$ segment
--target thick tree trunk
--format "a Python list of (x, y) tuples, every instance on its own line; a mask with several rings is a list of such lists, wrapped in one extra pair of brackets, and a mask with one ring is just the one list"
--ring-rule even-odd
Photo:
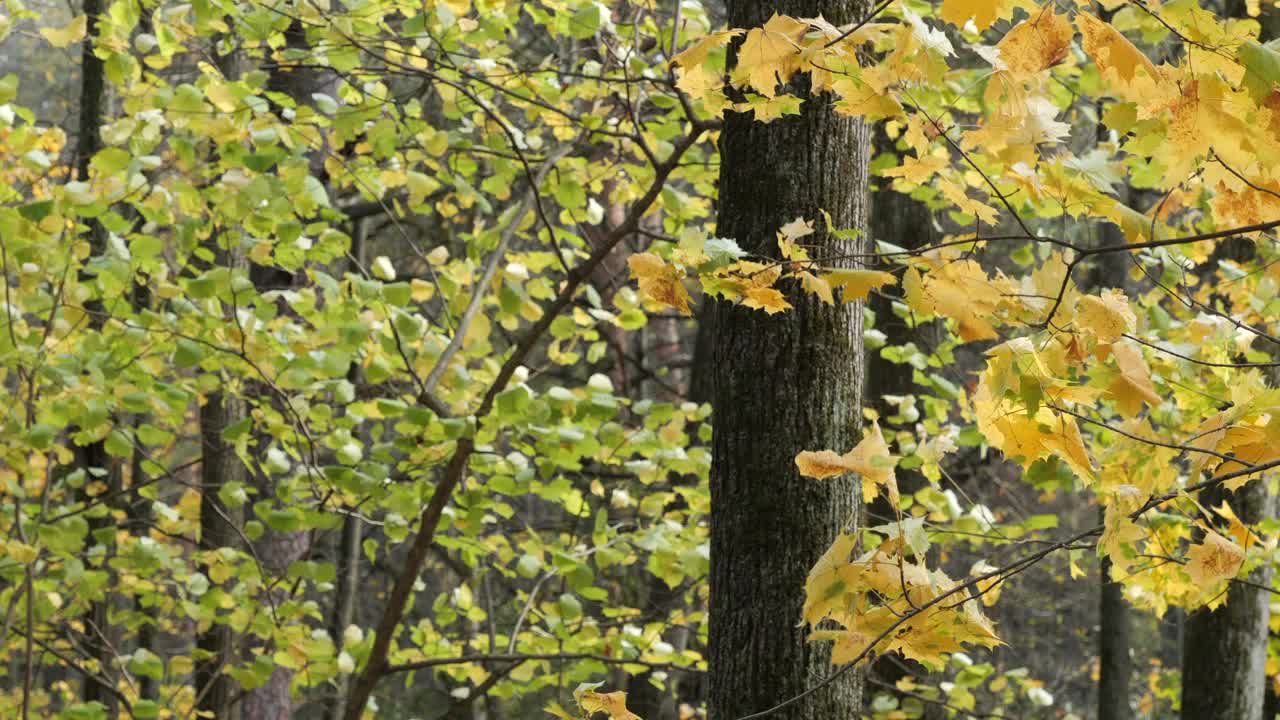
[[(860, 427), (863, 365), (861, 307), (855, 304), (824, 305), (814, 297), (789, 292), (794, 309), (774, 316), (722, 302), (709, 305), (714, 334), (708, 367), (715, 410), (711, 486), (710, 718), (728, 720), (766, 709), (803, 693), (834, 671), (825, 646), (806, 643), (807, 628), (796, 626), (803, 602), (803, 583), (810, 568), (838, 532), (857, 523), (858, 484), (850, 478), (817, 482), (799, 477), (793, 459), (800, 450), (830, 448), (842, 451), (855, 445)], [(777, 257), (776, 230), (797, 217), (816, 220), (813, 255), (849, 255), (859, 243), (838, 240), (825, 233), (819, 210), (827, 209), (838, 227), (866, 227), (868, 133), (863, 123), (833, 114), (828, 97), (806, 98), (801, 114), (762, 124), (747, 116), (730, 114), (722, 131), (720, 201), (717, 234), (736, 239), (747, 252)], [(737, 0), (728, 4), (730, 26), (758, 27), (776, 13), (848, 22), (866, 8), (859, 2)], [(843, 720), (858, 716), (861, 685), (855, 672), (772, 716), (778, 720)]]
[[(1182, 692), (1182, 719), (1187, 720), (1257, 720), (1263, 717), (1264, 697), (1267, 683), (1266, 670), (1270, 594), (1262, 588), (1270, 587), (1271, 571), (1265, 566), (1247, 579), (1261, 587), (1237, 583), (1230, 584), (1225, 604), (1212, 611), (1201, 609), (1190, 614), (1186, 622), (1183, 663)], [(1234, 494), (1221, 491), (1202, 493), (1200, 501), (1204, 507), (1217, 506), (1226, 498), (1239, 518), (1249, 526), (1274, 515), (1274, 498), (1268, 495), (1265, 481), (1253, 480)]]

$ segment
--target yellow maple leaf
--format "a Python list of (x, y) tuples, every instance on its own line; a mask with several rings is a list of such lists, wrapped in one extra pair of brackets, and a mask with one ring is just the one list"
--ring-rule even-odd
[(802, 620), (812, 625), (816, 624), (828, 615), (832, 609), (842, 604), (843, 596), (853, 589), (841, 578), (841, 570), (848, 566), (850, 557), (857, 544), (857, 536), (848, 534), (840, 534), (828, 549), (813, 566), (806, 580), (805, 591), (805, 603), (802, 612)]
[(983, 374), (972, 401), (979, 430), (992, 446), (1012, 458), (1019, 458), (1025, 469), (1038, 460), (1052, 455), (1060, 458), (1086, 483), (1092, 482), (1096, 473), (1075, 419), (1071, 416), (1042, 407), (1033, 415), (1029, 416), (1025, 408), (993, 390), (992, 383), (996, 380), (989, 372)]
[(972, 215), (987, 224), (996, 224), (1000, 213), (993, 207), (969, 196), (965, 188), (959, 183), (944, 177), (939, 177), (933, 183), (934, 187), (940, 191), (944, 197), (953, 203), (960, 212)]
[(873, 423), (860, 442), (850, 451), (842, 455), (830, 450), (814, 451), (803, 451), (796, 456), (795, 463), (802, 476), (818, 479), (824, 479), (852, 472), (860, 474), (864, 478), (863, 489), (864, 498), (869, 501), (875, 497), (882, 486), (888, 490), (892, 501), (897, 502), (897, 489), (894, 468), (899, 458), (890, 454), (889, 449), (878, 423)]
[(1030, 18), (1021, 22), (1008, 32), (996, 46), (1000, 50), (999, 57), (1004, 72), (1017, 79), (1026, 79), (1063, 61), (1068, 55), (1073, 32), (1070, 24), (1065, 16), (1056, 14), (1051, 5), (1047, 5)]
[(852, 463), (844, 456), (830, 450), (822, 450), (820, 451), (804, 451), (798, 454), (794, 461), (801, 475), (807, 477), (815, 479), (824, 479), (841, 475), (855, 470)]
[(903, 110), (900, 101), (888, 94), (888, 89), (878, 89), (870, 84), (857, 79), (846, 77), (839, 77), (832, 84), (832, 88), (838, 98), (834, 108), (837, 113), (854, 117), (864, 117), (870, 120), (877, 120), (901, 115)]
[(1087, 296), (1080, 298), (1076, 305), (1076, 321), (1085, 331), (1095, 335), (1100, 342), (1111, 342), (1118, 339), (1124, 334), (1133, 332), (1136, 327), (1136, 318), (1123, 292), (1114, 289), (1105, 291), (1099, 296)]
[(709, 94), (723, 87), (723, 76), (702, 66), (680, 67), (676, 84), (677, 88), (696, 99), (703, 99)]
[(863, 438), (845, 457), (852, 465), (855, 471), (862, 475), (864, 481), (862, 485), (864, 501), (869, 502), (878, 496), (880, 486), (887, 490), (891, 503), (896, 507), (898, 500), (898, 491), (894, 469), (899, 458), (890, 453), (878, 422), (874, 422), (870, 430), (864, 434)]
[(808, 272), (802, 271), (796, 274), (801, 281), (802, 288), (807, 292), (816, 296), (823, 302), (827, 304), (834, 304), (834, 297), (832, 288), (830, 284), (826, 279), (816, 276)]
[(626, 691), (617, 691), (606, 693), (599, 692), (589, 686), (580, 686), (575, 693), (575, 699), (588, 718), (602, 712), (606, 714), (610, 720), (642, 720), (639, 716), (627, 709), (626, 704)]
[(944, 0), (941, 12), (942, 19), (958, 27), (963, 27), (972, 19), (974, 25), (978, 31), (984, 30), (995, 22), (1006, 10), (1007, 0)]
[(1156, 67), (1142, 52), (1110, 24), (1088, 13), (1082, 12), (1076, 15), (1076, 23), (1082, 35), (1082, 44), (1085, 51), (1093, 60), (1104, 77), (1109, 75), (1125, 84), (1133, 84), (1140, 71), (1145, 72), (1152, 79), (1159, 77)]
[(904, 157), (900, 165), (880, 171), (881, 176), (899, 178), (912, 185), (923, 185), (949, 165), (949, 160), (945, 153), (935, 153), (920, 157)]
[(733, 75), (737, 82), (750, 85), (766, 97), (774, 97), (777, 84), (788, 82), (801, 66), (801, 43), (808, 29), (808, 25), (791, 17), (774, 14), (762, 28), (754, 28), (749, 31), (738, 53), (737, 62)]
[(882, 271), (859, 269), (837, 269), (824, 273), (821, 277), (833, 288), (843, 290), (843, 301), (850, 302), (866, 299), (871, 290), (896, 283), (897, 279), (893, 274)]
[(1111, 354), (1116, 360), (1120, 373), (1110, 385), (1109, 391), (1116, 400), (1118, 408), (1123, 415), (1130, 418), (1136, 416), (1141, 410), (1143, 401), (1152, 406), (1158, 406), (1162, 401), (1151, 380), (1149, 368), (1139, 348), (1131, 342), (1121, 342), (1111, 345)]
[(937, 314), (957, 320), (961, 337), (965, 342), (998, 338), (991, 320), (1003, 301), (1002, 284), (992, 280), (975, 260), (950, 260), (945, 254), (934, 257), (927, 256), (915, 264), (930, 270), (923, 274), (914, 266), (908, 269), (902, 281), (905, 299), (912, 309), (923, 314)]
[(638, 281), (639, 289), (644, 297), (654, 303), (673, 308), (685, 315), (691, 315), (690, 303), (691, 298), (683, 283), (683, 271), (668, 264), (657, 255), (648, 252), (635, 254), (628, 258), (628, 264), (632, 277)]
[(1125, 507), (1114, 502), (1106, 507), (1104, 515), (1104, 531), (1098, 542), (1099, 555), (1105, 555), (1111, 562), (1116, 573), (1113, 577), (1121, 578), (1134, 563), (1138, 552), (1136, 545), (1147, 536), (1145, 530), (1131, 519)]
[(1204, 541), (1188, 548), (1188, 561), (1185, 568), (1195, 584), (1207, 591), (1220, 582), (1234, 577), (1239, 570), (1245, 555), (1244, 550), (1230, 540), (1212, 530), (1208, 530)]
[(792, 307), (779, 290), (771, 287), (753, 287), (746, 290), (742, 305), (755, 309), (762, 309), (771, 315), (784, 311)]
[(815, 232), (813, 221), (807, 220), (801, 217), (795, 219), (785, 224), (779, 228), (778, 233), (779, 238), (794, 241), (812, 234)]
[(711, 52), (725, 45), (733, 38), (741, 35), (744, 31), (740, 29), (731, 29), (709, 33), (690, 46), (673, 57), (671, 63), (686, 68), (692, 68), (704, 64)]

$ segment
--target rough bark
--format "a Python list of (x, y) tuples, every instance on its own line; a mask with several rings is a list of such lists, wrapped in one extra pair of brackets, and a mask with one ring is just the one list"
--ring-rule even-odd
[[(1248, 576), (1248, 580), (1260, 587), (1237, 583), (1230, 584), (1225, 604), (1212, 611), (1203, 609), (1191, 613), (1186, 620), (1183, 662), (1182, 693), (1182, 719), (1187, 720), (1257, 720), (1262, 718), (1266, 684), (1266, 668), (1270, 594), (1262, 588), (1270, 587), (1271, 571), (1265, 567)], [(1225, 498), (1243, 523), (1252, 524), (1275, 514), (1275, 498), (1268, 495), (1265, 482), (1256, 479), (1233, 494), (1221, 490), (1203, 493), (1199, 501), (1206, 507), (1218, 506)]]
[[(283, 667), (276, 667), (267, 682), (244, 695), (242, 713), (247, 720), (287, 720), (295, 715), (290, 686), (295, 672)], [(312, 550), (309, 532), (279, 532), (269, 529), (254, 544), (254, 551), (272, 577), (283, 577), (291, 564), (304, 558)], [(318, 92), (334, 93), (335, 75), (310, 68), (292, 68), (269, 66), (268, 89), (287, 95), (299, 103), (312, 103), (312, 94)], [(250, 278), (258, 292), (291, 287), (296, 280), (293, 274), (277, 267), (254, 264), (250, 270)], [(306, 51), (310, 48), (303, 23), (295, 20), (284, 33), (287, 48)], [(323, 162), (327, 148), (312, 148), (307, 152), (311, 175), (324, 179)], [(277, 497), (275, 478), (257, 474), (253, 479), (260, 498)], [(284, 601), (289, 594), (286, 588), (278, 587), (272, 591), (276, 603)], [(266, 437), (258, 437), (259, 447), (265, 448), (271, 441)], [(275, 647), (265, 647), (260, 650), (269, 654), (275, 651)], [(288, 309), (282, 304), (280, 310), (287, 313)]]
[[(838, 532), (857, 523), (857, 482), (848, 479), (817, 482), (799, 477), (793, 459), (801, 449), (851, 448), (859, 434), (863, 367), (861, 307), (856, 304), (825, 305), (792, 289), (788, 294), (795, 309), (774, 315), (722, 302), (709, 305), (713, 334), (709, 365), (699, 370), (711, 375), (714, 432), (711, 486), (710, 718), (728, 720), (766, 709), (803, 693), (833, 671), (826, 646), (806, 643), (807, 629), (795, 626), (803, 603), (803, 584), (809, 569)], [(849, 254), (858, 250), (856, 241), (840, 241), (823, 232), (819, 209), (829, 211), (837, 227), (866, 227), (868, 133), (863, 123), (833, 114), (829, 97), (807, 98), (800, 114), (764, 124), (748, 116), (729, 114), (722, 132), (720, 194), (717, 235), (736, 239), (748, 253), (777, 257), (776, 230), (798, 216), (815, 220), (820, 232), (807, 238), (816, 256)], [(727, 5), (731, 27), (758, 27), (776, 13), (805, 17), (821, 15), (837, 23), (849, 22), (866, 7), (860, 2), (738, 0)], [(861, 684), (855, 672), (771, 716), (776, 719), (835, 720), (858, 716)]]
[[(238, 527), (241, 522), (241, 510), (228, 508), (219, 497), (218, 490), (228, 482), (243, 482), (245, 471), (231, 445), (221, 437), (224, 429), (244, 417), (244, 404), (235, 398), (216, 391), (208, 395), (200, 411), (200, 425), (202, 444), (201, 479), (200, 546), (203, 551), (239, 547)], [(217, 720), (234, 720), (238, 715), (235, 700), (239, 690), (237, 683), (224, 672), (227, 664), (233, 662), (234, 633), (226, 623), (214, 623), (198, 635), (197, 646), (209, 657), (196, 666), (195, 689), (200, 696), (197, 708)]]
[[(1124, 598), (1123, 585), (1112, 578), (1110, 561), (1104, 557), (1099, 564), (1100, 580), (1098, 639), (1099, 677), (1097, 704), (1098, 720), (1127, 720), (1134, 715), (1130, 705), (1130, 685), (1132, 674), (1130, 623), (1129, 611)], [(1133, 262), (1127, 253), (1102, 254), (1091, 268), (1086, 287), (1092, 293), (1113, 287), (1124, 290), (1129, 270)], [(1097, 245), (1103, 247), (1121, 247), (1126, 241), (1120, 229), (1113, 225), (1105, 224), (1098, 230)], [(1107, 140), (1107, 130), (1100, 126), (1098, 130), (1098, 142)], [(1122, 202), (1128, 202), (1129, 188), (1121, 188), (1119, 195)]]
[(1129, 683), (1132, 672), (1130, 652), (1130, 623), (1122, 585), (1111, 578), (1109, 560), (1103, 558), (1100, 569), (1102, 583), (1100, 595), (1098, 652), (1099, 656), (1098, 720), (1127, 720), (1133, 716), (1129, 698)]
[[(75, 161), (78, 180), (88, 180), (91, 159), (102, 146), (100, 133), (106, 101), (106, 88), (104, 63), (94, 52), (98, 35), (98, 17), (102, 11), (102, 0), (84, 0), (82, 9), (87, 19), (85, 39), (81, 44), (80, 87)], [(85, 643), (99, 666), (99, 675), (86, 677), (83, 690), (84, 701), (101, 703), (109, 715), (116, 712), (116, 697), (108, 683), (115, 683), (114, 641), (110, 614), (114, 593), (106, 593), (104, 597), (92, 603), (84, 617)], [(106, 453), (105, 441), (92, 442), (77, 450), (76, 464), (87, 471), (94, 468), (106, 470), (107, 491), (115, 497), (120, 490), (122, 481), (120, 469)], [(89, 224), (91, 252), (95, 257), (104, 251), (105, 231), (98, 221)], [(104, 323), (102, 301), (95, 299), (86, 303), (92, 329), (100, 330)], [(91, 531), (104, 530), (113, 523), (109, 516), (90, 520)], [(104, 556), (103, 568), (110, 571)]]

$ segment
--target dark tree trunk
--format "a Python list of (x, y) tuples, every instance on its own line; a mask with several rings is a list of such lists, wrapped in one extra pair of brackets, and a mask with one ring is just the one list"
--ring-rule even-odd
[[(222, 548), (234, 548), (240, 545), (238, 528), (241, 522), (241, 510), (228, 508), (220, 499), (219, 490), (229, 482), (243, 482), (246, 473), (231, 444), (222, 438), (223, 431), (244, 416), (243, 402), (216, 392), (209, 394), (200, 410), (200, 427), (202, 444), (201, 479), (200, 546), (204, 552)], [(239, 690), (238, 684), (225, 672), (228, 663), (233, 663), (234, 635), (229, 625), (215, 622), (198, 636), (197, 646), (209, 656), (196, 666), (195, 689), (199, 695), (198, 708), (216, 720), (232, 720), (237, 716), (235, 700)]]
[[(834, 671), (826, 646), (806, 643), (807, 628), (798, 627), (806, 573), (838, 532), (857, 523), (858, 485), (852, 478), (817, 482), (798, 476), (793, 457), (804, 449), (849, 449), (858, 440), (863, 368), (861, 307), (855, 304), (828, 305), (795, 291), (788, 293), (794, 309), (774, 316), (722, 302), (708, 305), (713, 329), (708, 364), (699, 370), (711, 375), (714, 426), (711, 492), (710, 718), (728, 720), (763, 710), (801, 694)], [(747, 252), (777, 257), (776, 230), (798, 216), (814, 220), (819, 232), (809, 238), (815, 256), (852, 254), (860, 243), (838, 240), (825, 233), (819, 210), (829, 211), (837, 227), (866, 227), (868, 132), (861, 122), (833, 114), (829, 97), (806, 98), (801, 114), (763, 124), (748, 116), (729, 114), (721, 136), (720, 202), (717, 234), (736, 239)], [(737, 0), (728, 4), (730, 26), (760, 26), (776, 13), (849, 22), (866, 9), (861, 2)], [(848, 673), (839, 681), (771, 716), (779, 720), (845, 720), (859, 713), (860, 683), (856, 673)], [(807, 97), (807, 87), (796, 87), (796, 93)]]
[[(928, 207), (908, 195), (893, 190), (889, 180), (882, 178), (871, 193), (869, 226), (870, 242), (883, 241), (908, 249), (924, 247), (939, 242), (941, 234)], [(913, 395), (918, 389), (914, 380), (915, 367), (908, 363), (896, 363), (884, 358), (877, 347), (866, 351), (865, 404), (874, 408), (884, 418), (896, 414), (899, 407), (883, 399), (886, 395)], [(898, 288), (885, 288), (870, 296), (867, 303), (874, 313), (874, 328), (885, 335), (885, 346), (900, 346), (913, 343), (926, 353), (941, 341), (941, 325), (935, 322), (912, 325), (892, 312)], [(929, 672), (919, 665), (895, 656), (882, 656), (871, 663), (868, 674), (883, 690), (907, 675), (927, 676)], [(893, 522), (897, 512), (884, 495), (864, 507), (863, 520), (868, 526)], [(898, 469), (897, 478), (902, 495), (908, 495), (925, 487), (929, 482), (919, 471)], [(880, 127), (873, 134), (874, 155), (896, 152), (895, 144)], [(945, 717), (946, 709), (939, 705), (925, 705), (923, 719), (928, 720)], [(868, 692), (867, 703), (873, 699)]]
[[(294, 716), (294, 705), (290, 687), (295, 672), (278, 665), (265, 684), (244, 695), (242, 713), (246, 720), (288, 720)], [(272, 577), (283, 577), (291, 565), (307, 556), (311, 550), (311, 535), (307, 532), (281, 532), (269, 529), (254, 544), (254, 551)], [(286, 95), (300, 104), (312, 102), (312, 94), (319, 92), (335, 94), (336, 76), (310, 67), (291, 68), (269, 65), (268, 89)], [(250, 270), (250, 278), (258, 292), (292, 287), (296, 279), (293, 274), (278, 267), (254, 264)], [(310, 51), (305, 24), (296, 20), (284, 32), (287, 49)], [(309, 172), (323, 182), (325, 178), (323, 161), (329, 148), (308, 149)], [(257, 475), (252, 479), (261, 498), (277, 497), (275, 478), (265, 475)], [(276, 603), (282, 603), (288, 596), (287, 584), (270, 590)], [(271, 438), (258, 435), (258, 448), (267, 448)], [(261, 650), (269, 654), (277, 648), (267, 647)], [(290, 312), (282, 304), (282, 312)]]
[[(88, 181), (91, 159), (102, 146), (100, 133), (106, 101), (106, 87), (103, 61), (94, 53), (98, 34), (98, 18), (102, 11), (102, 0), (84, 0), (82, 9), (87, 19), (86, 34), (81, 46), (80, 85), (75, 163), (79, 180)], [(104, 597), (92, 603), (84, 617), (85, 643), (98, 664), (99, 675), (85, 678), (84, 701), (101, 703), (109, 715), (116, 713), (116, 697), (108, 683), (114, 684), (116, 676), (113, 647), (116, 643), (110, 613), (115, 594), (108, 592)], [(107, 492), (116, 498), (123, 484), (120, 469), (107, 454), (104, 441), (94, 441), (77, 450), (77, 466), (87, 471), (95, 468), (107, 471)], [(91, 254), (98, 257), (105, 249), (105, 230), (97, 220), (89, 222)], [(92, 299), (86, 305), (91, 326), (96, 331), (104, 327), (102, 300)], [(108, 516), (91, 519), (91, 538), (95, 537), (96, 531), (110, 527), (113, 521)], [(110, 572), (106, 559), (112, 554), (114, 548), (108, 547), (102, 568)]]
[[(1130, 704), (1130, 685), (1132, 670), (1129, 610), (1124, 599), (1123, 585), (1112, 578), (1110, 561), (1105, 557), (1100, 560), (1099, 572), (1100, 576), (1098, 654), (1099, 659), (1098, 720), (1127, 720), (1134, 716)], [(1128, 273), (1133, 263), (1128, 253), (1116, 252), (1099, 255), (1087, 279), (1087, 290), (1097, 292), (1110, 288), (1125, 289)], [(1099, 229), (1096, 244), (1101, 247), (1120, 247), (1127, 243), (1120, 229), (1114, 225), (1106, 224)], [(1119, 200), (1129, 203), (1132, 192), (1128, 187), (1119, 190)], [(1108, 139), (1108, 131), (1100, 125), (1097, 134), (1097, 140), (1101, 143)], [(1109, 20), (1110, 13), (1102, 16)], [(1099, 106), (1099, 118), (1103, 108)]]
[(1123, 594), (1123, 586), (1111, 578), (1109, 560), (1103, 558), (1100, 569), (1102, 585), (1100, 595), (1098, 652), (1099, 656), (1098, 720), (1128, 720), (1133, 717), (1129, 696), (1129, 683), (1132, 671), (1130, 653), (1130, 625), (1127, 606)]
[[(1235, 583), (1230, 584), (1225, 604), (1212, 611), (1201, 609), (1188, 615), (1185, 628), (1182, 687), (1182, 719), (1187, 720), (1257, 720), (1263, 717), (1264, 696), (1267, 683), (1266, 670), (1270, 594), (1262, 588), (1270, 587), (1271, 571), (1265, 566), (1247, 579), (1261, 587)], [(1251, 525), (1274, 515), (1274, 498), (1269, 497), (1265, 481), (1256, 479), (1233, 494), (1219, 489), (1202, 493), (1200, 503), (1206, 507), (1218, 506), (1225, 498), (1242, 522)]]

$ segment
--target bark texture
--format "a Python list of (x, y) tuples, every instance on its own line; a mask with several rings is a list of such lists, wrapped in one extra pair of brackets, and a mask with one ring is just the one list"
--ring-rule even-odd
[[(793, 460), (804, 449), (848, 449), (856, 442), (860, 427), (863, 363), (861, 306), (854, 304), (825, 305), (792, 289), (788, 294), (795, 309), (774, 316), (722, 302), (709, 304), (711, 352), (700, 372), (710, 374), (715, 426), (711, 478), (710, 718), (728, 720), (764, 710), (800, 694), (833, 672), (826, 646), (806, 643), (807, 628), (798, 627), (806, 573), (838, 532), (857, 523), (857, 483), (848, 479), (818, 482), (799, 477)], [(820, 232), (807, 238), (816, 257), (855, 253), (858, 242), (836, 240), (821, 230), (820, 208), (829, 211), (837, 227), (866, 227), (868, 133), (863, 123), (833, 114), (828, 97), (806, 98), (801, 114), (764, 124), (738, 114), (727, 117), (720, 141), (721, 169), (717, 235), (736, 239), (747, 252), (777, 257), (776, 230), (797, 217), (814, 220)], [(866, 9), (862, 2), (736, 0), (727, 4), (730, 27), (758, 27), (776, 13), (849, 22)], [(778, 720), (841, 720), (858, 716), (860, 697), (859, 676), (849, 672), (843, 679), (770, 716)], [(806, 86), (792, 90), (807, 97)]]
[(1132, 672), (1130, 652), (1130, 627), (1127, 604), (1124, 599), (1123, 586), (1113, 580), (1110, 574), (1110, 561), (1104, 558), (1101, 564), (1102, 585), (1100, 597), (1099, 622), (1099, 655), (1098, 720), (1127, 720), (1133, 717), (1129, 699), (1129, 683)]
[[(242, 510), (227, 508), (220, 499), (218, 491), (227, 483), (244, 481), (245, 471), (231, 444), (222, 438), (222, 431), (245, 416), (243, 402), (218, 392), (208, 394), (200, 412), (200, 427), (202, 443), (201, 480), (200, 546), (203, 551), (238, 547), (240, 543), (238, 528), (242, 521)], [(239, 685), (224, 671), (228, 664), (237, 661), (233, 655), (235, 634), (226, 622), (213, 624), (198, 635), (197, 646), (209, 656), (196, 666), (195, 689), (199, 695), (198, 708), (217, 720), (234, 720), (238, 715), (236, 701), (239, 691)]]
[[(1182, 687), (1182, 719), (1187, 720), (1258, 720), (1262, 718), (1266, 685), (1266, 666), (1270, 594), (1264, 588), (1270, 587), (1272, 573), (1265, 567), (1247, 578), (1259, 588), (1234, 582), (1230, 585), (1225, 604), (1212, 611), (1201, 609), (1188, 615), (1185, 630)], [(1226, 499), (1244, 524), (1252, 524), (1275, 514), (1275, 498), (1268, 495), (1265, 482), (1256, 479), (1233, 494), (1220, 489), (1203, 492), (1200, 501), (1203, 506), (1212, 508)]]
[[(102, 11), (102, 0), (83, 0), (82, 9), (86, 17), (86, 34), (81, 46), (81, 56), (78, 119), (75, 162), (78, 180), (88, 180), (92, 157), (103, 147), (100, 134), (106, 102), (104, 63), (95, 53), (95, 46), (99, 37), (98, 18)], [(113, 692), (117, 677), (113, 647), (118, 644), (118, 633), (114, 631), (111, 616), (112, 606), (119, 597), (108, 591), (102, 598), (93, 602), (83, 618), (84, 642), (97, 665), (98, 674), (86, 677), (83, 689), (84, 700), (88, 703), (101, 703), (109, 715), (117, 712), (116, 696)], [(97, 440), (77, 449), (76, 466), (87, 471), (98, 469), (107, 471), (106, 481), (108, 493), (117, 498), (122, 488), (121, 470), (106, 452), (105, 440)], [(94, 220), (89, 223), (91, 252), (96, 257), (104, 252), (106, 233), (100, 222)], [(100, 299), (94, 298), (86, 303), (90, 326), (99, 332), (104, 324), (103, 307)], [(110, 516), (90, 520), (90, 528), (95, 533), (113, 525)], [(101, 568), (112, 573), (106, 560), (114, 551), (114, 543), (110, 543)], [(89, 274), (84, 271), (82, 281), (91, 281)]]

